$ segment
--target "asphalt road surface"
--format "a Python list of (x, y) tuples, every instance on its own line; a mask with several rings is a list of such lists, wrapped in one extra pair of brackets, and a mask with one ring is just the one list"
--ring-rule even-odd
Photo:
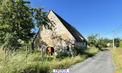
[(77, 63), (77, 64), (70, 67), (69, 69), (69, 73), (112, 73), (116, 72), (115, 65), (114, 67), (112, 56), (110, 52), (111, 51), (106, 50), (104, 51), (103, 51), (90, 58), (89, 58), (83, 62)]

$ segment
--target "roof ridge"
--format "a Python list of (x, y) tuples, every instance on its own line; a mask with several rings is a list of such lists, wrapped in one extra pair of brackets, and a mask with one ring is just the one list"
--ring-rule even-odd
[[(52, 11), (62, 23), (71, 34), (76, 40), (77, 42), (86, 41), (86, 39), (82, 36), (80, 32), (75, 29), (74, 27), (67, 22), (57, 14), (53, 11)], [(83, 41), (81, 38), (81, 37), (84, 39)], [(75, 32), (75, 33), (74, 34), (74, 32)]]

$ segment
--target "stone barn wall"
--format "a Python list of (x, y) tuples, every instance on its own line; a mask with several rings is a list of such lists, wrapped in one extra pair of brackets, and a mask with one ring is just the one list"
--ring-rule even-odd
[(86, 49), (87, 48), (86, 45), (87, 45), (86, 42), (76, 42), (75, 45), (77, 47), (80, 49)]
[(68, 48), (66, 47), (69, 46), (70, 48), (71, 44), (74, 44), (75, 39), (74, 38), (69, 32), (66, 28), (54, 14), (55, 13), (51, 12), (50, 13), (48, 16), (49, 19), (53, 21), (54, 21), (55, 25), (54, 23), (54, 26), (52, 30), (46, 29), (43, 27), (43, 30), (41, 31), (41, 35), (40, 35), (42, 40), (47, 43), (48, 46), (54, 47), (55, 50), (56, 48), (56, 50), (60, 48), (60, 50)]
[[(52, 11), (50, 11), (50, 13), (48, 15), (49, 20), (53, 21), (55, 23), (53, 29), (52, 30), (48, 29), (47, 29), (43, 26), (42, 25), (43, 30), (40, 30), (37, 35), (37, 36), (34, 41), (34, 47), (36, 47), (41, 44), (38, 42), (42, 42), (46, 44), (45, 46), (48, 47), (53, 47), (56, 51), (63, 52), (61, 51), (65, 52), (69, 47), (69, 50), (73, 51), (71, 50), (75, 47), (73, 46), (78, 46), (80, 48), (86, 48), (86, 43), (84, 42), (76, 42), (76, 40), (73, 36), (69, 31), (69, 29), (70, 29), (71, 31), (72, 29), (71, 30), (70, 27), (68, 30), (64, 25)], [(84, 38), (81, 37), (82, 41)], [(73, 33), (75, 33), (74, 31)]]

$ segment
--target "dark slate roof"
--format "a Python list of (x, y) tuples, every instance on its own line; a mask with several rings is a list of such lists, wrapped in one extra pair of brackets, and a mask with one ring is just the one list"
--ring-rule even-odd
[[(84, 41), (88, 42), (86, 40), (75, 28), (67, 22), (57, 14), (53, 11), (53, 12), (58, 18), (67, 29), (72, 35), (74, 37), (77, 42), (80, 42)], [(83, 40), (79, 37), (81, 37), (85, 40)]]

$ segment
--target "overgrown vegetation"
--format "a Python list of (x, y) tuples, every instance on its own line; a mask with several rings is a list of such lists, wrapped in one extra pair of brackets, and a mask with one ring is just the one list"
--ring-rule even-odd
[[(99, 35), (92, 35), (88, 37), (88, 44), (91, 45), (89, 46), (94, 45), (96, 48), (90, 48), (86, 49), (76, 49), (76, 47), (73, 51), (73, 56), (65, 55), (56, 55), (50, 56), (46, 54), (45, 53), (42, 57), (40, 51), (31, 51), (29, 48), (29, 52), (27, 46), (31, 47), (30, 46), (32, 42), (35, 33), (36, 32), (32, 31), (35, 27), (39, 27), (39, 31), (41, 26), (44, 26), (49, 29), (52, 29), (53, 25), (48, 25), (49, 23), (52, 24), (51, 21), (49, 21), (46, 15), (47, 15), (47, 12), (43, 12), (42, 9), (44, 8), (33, 8), (29, 6), (30, 2), (29, 1), (19, 0), (1, 0), (0, 3), (0, 47), (3, 49), (0, 49), (0, 73), (47, 73), (52, 72), (53, 69), (62, 69), (67, 68), (72, 65), (82, 61), (89, 57), (91, 57), (97, 53), (101, 50), (101, 48), (106, 47), (108, 39), (98, 39), (97, 36)], [(16, 55), (12, 52), (15, 51), (16, 51)], [(97, 48), (99, 48), (99, 49), (100, 50), (96, 49)], [(39, 43), (40, 45), (40, 42)], [(25, 46), (27, 47), (24, 47)]]
[(30, 2), (29, 1), (21, 0), (1, 0), (0, 3), (0, 45), (2, 45), (5, 50), (15, 50), (19, 48), (20, 46), (21, 48), (23, 44), (28, 45), (30, 45), (30, 41), (32, 43), (34, 35), (35, 35), (35, 32), (31, 30), (34, 30), (36, 26), (39, 30), (40, 28), (40, 26), (44, 26), (51, 29), (51, 26), (49, 27), (48, 23), (52, 23), (48, 20), (47, 16), (47, 12), (42, 11), (43, 8), (33, 8), (30, 6)]
[[(88, 45), (92, 47), (92, 46), (96, 46), (95, 47), (100, 49), (103, 48), (111, 47), (113, 42), (113, 40), (106, 38), (101, 38), (100, 39), (99, 34), (95, 34), (95, 35), (92, 34), (88, 36)], [(115, 38), (114, 41), (114, 45), (117, 47), (121, 46), (120, 45), (120, 38)]]
[(66, 69), (70, 66), (82, 61), (94, 55), (99, 52), (99, 50), (95, 48), (88, 48), (90, 49), (85, 49), (80, 52), (80, 53), (73, 57), (72, 55), (72, 57), (68, 56), (64, 56), (56, 58), (57, 57), (56, 55), (50, 56), (46, 54), (44, 54), (44, 58), (42, 61), (41, 56), (41, 55), (39, 51), (34, 51), (32, 54), (31, 52), (27, 55), (28, 54), (24, 51), (18, 51), (16, 56), (14, 56), (11, 54), (6, 60), (5, 62), (5, 60), (3, 54), (4, 56), (3, 52), (4, 53), (1, 49), (0, 52), (0, 73), (49, 73), (53, 71), (53, 69)]
[(119, 45), (122, 49), (122, 41), (120, 41)]
[(118, 72), (118, 73), (122, 73), (122, 48), (117, 48), (113, 50), (111, 48), (111, 52), (113, 56), (115, 66)]
[(120, 38), (115, 38), (114, 41), (115, 41), (115, 45), (116, 47), (120, 47)]
[[(111, 52), (113, 56), (115, 65), (118, 72), (118, 73), (122, 73), (122, 41), (120, 41), (120, 38), (115, 38), (114, 40), (114, 44), (116, 48), (115, 47), (113, 51), (113, 49), (108, 49), (112, 51)], [(101, 49), (106, 48), (112, 48), (113, 44), (113, 41), (109, 39), (105, 38), (98, 38), (98, 34), (92, 35), (94, 34), (88, 36), (88, 45), (91, 46), (95, 46), (97, 48), (103, 48)], [(110, 43), (109, 46), (106, 44)]]

